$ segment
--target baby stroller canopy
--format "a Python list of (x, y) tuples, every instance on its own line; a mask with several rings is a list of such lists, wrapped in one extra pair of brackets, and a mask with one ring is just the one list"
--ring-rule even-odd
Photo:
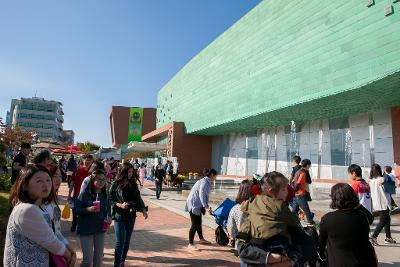
[(228, 198), (226, 198), (215, 210), (212, 215), (215, 217), (215, 220), (217, 224), (226, 227), (227, 222), (230, 210), (233, 209), (231, 208), (237, 204), (237, 203), (232, 200)]

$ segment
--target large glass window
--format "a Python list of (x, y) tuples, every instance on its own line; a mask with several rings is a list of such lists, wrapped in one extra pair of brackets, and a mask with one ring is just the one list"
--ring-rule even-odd
[(349, 122), (348, 118), (338, 118), (329, 120), (329, 128), (330, 148), (331, 160), (330, 164), (332, 169), (332, 177), (336, 177), (338, 179), (348, 179), (347, 168), (351, 163), (352, 150), (351, 149), (351, 132), (349, 128)]
[(257, 140), (257, 136), (256, 132), (252, 133), (248, 133), (245, 138), (246, 159), (246, 175), (251, 175), (257, 173), (258, 169), (258, 151)]
[(333, 119), (329, 120), (330, 137), (331, 147), (331, 164), (333, 165), (346, 166), (350, 165), (351, 161), (351, 135), (349, 127), (349, 123), (347, 118), (343, 118), (339, 119)]
[(301, 132), (303, 124), (292, 121), (290, 125), (286, 125), (284, 128), (285, 137), (286, 141), (286, 147), (287, 155), (288, 167), (290, 168), (292, 156), (299, 155), (300, 150), (301, 136)]
[(213, 162), (218, 169), (228, 175), (250, 175), (257, 172), (261, 174), (267, 171), (277, 170), (285, 174), (290, 174), (290, 165), (292, 156), (297, 154), (302, 158), (309, 158), (312, 162), (312, 177), (327, 179), (348, 179), (347, 169), (350, 164), (357, 164), (361, 166), (365, 177), (369, 172), (371, 163), (377, 163), (381, 165), (393, 165), (393, 144), (390, 112), (388, 110), (383, 112), (358, 114), (345, 118), (326, 119), (301, 123), (291, 123), (285, 126), (260, 130), (259, 133), (232, 134), (214, 138), (213, 148)]

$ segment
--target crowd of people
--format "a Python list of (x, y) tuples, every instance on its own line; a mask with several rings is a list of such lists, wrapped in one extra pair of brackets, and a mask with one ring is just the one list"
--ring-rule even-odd
[[(378, 245), (377, 238), (384, 227), (386, 236), (385, 244), (396, 244), (391, 234), (390, 225), (390, 211), (397, 206), (391, 195), (395, 194), (396, 178), (393, 174), (391, 166), (385, 166), (383, 173), (379, 164), (373, 164), (368, 178), (362, 179), (362, 168), (354, 163), (348, 167), (348, 174), (352, 184), (338, 183), (331, 188), (331, 203), (330, 208), (335, 210), (324, 215), (321, 219), (319, 227), (319, 237), (312, 241), (312, 235), (305, 235), (306, 228), (315, 224), (314, 215), (310, 210), (308, 203), (311, 199), (309, 187), (312, 181), (308, 171), (312, 163), (307, 159), (301, 160), (300, 156), (293, 156), (293, 171), (289, 180), (279, 172), (266, 173), (261, 180), (255, 179), (242, 181), (236, 200), (236, 205), (230, 210), (227, 226), (227, 230), (241, 262), (241, 266), (265, 265), (272, 266), (303, 266), (305, 262), (318, 258), (321, 262), (326, 264), (326, 259), (329, 266), (377, 266), (377, 259), (373, 246)], [(374, 215), (379, 217), (379, 221), (371, 236), (370, 227), (374, 219)], [(298, 212), (304, 212), (305, 227), (301, 226), (299, 218), (303, 217)]]
[[(282, 173), (274, 171), (250, 180), (242, 180), (236, 199), (236, 204), (230, 211), (227, 223), (227, 230), (236, 254), (240, 259), (240, 266), (301, 266), (317, 258), (331, 266), (377, 266), (377, 258), (373, 246), (378, 245), (377, 236), (385, 229), (385, 244), (397, 243), (391, 234), (391, 211), (396, 205), (392, 197), (396, 188), (396, 179), (390, 166), (381, 167), (377, 164), (372, 164), (369, 176), (364, 179), (361, 167), (355, 164), (348, 166), (349, 183), (339, 183), (331, 187), (331, 211), (322, 217), (319, 226), (319, 236), (316, 230), (314, 214), (310, 209), (311, 161), (294, 155), (291, 176), (286, 178)], [(30, 159), (30, 144), (22, 144), (20, 153), (15, 156), (12, 168), (12, 189), (10, 195), (11, 212), (7, 228), (4, 256), (4, 266), (74, 266), (76, 262), (76, 253), (61, 232), (61, 210), (59, 204), (58, 191), (62, 181), (67, 180), (69, 187), (68, 198), (73, 214), (71, 232), (76, 232), (79, 237), (83, 256), (81, 266), (102, 266), (105, 234), (113, 220), (115, 237), (114, 266), (124, 266), (137, 214), (141, 213), (146, 220), (149, 212), (139, 192), (147, 175), (145, 163), (139, 164), (138, 160), (116, 164), (111, 160), (94, 160), (91, 154), (84, 155), (77, 164), (73, 156), (67, 160), (63, 157), (57, 162), (53, 162), (50, 151), (44, 150)], [(212, 212), (209, 203), (210, 191), (218, 173), (213, 169), (205, 169), (202, 178), (194, 184), (186, 201), (185, 211), (189, 213), (191, 224), (189, 231), (188, 249), (192, 251), (199, 250), (194, 241), (197, 232), (200, 245), (212, 244), (203, 237), (202, 218), (207, 211)], [(163, 184), (167, 183), (173, 173), (172, 163), (168, 161), (166, 165), (157, 164), (154, 174), (157, 200), (161, 195)], [(369, 231), (375, 216), (380, 218), (371, 236)]]
[(68, 198), (73, 214), (71, 232), (76, 232), (79, 236), (83, 257), (80, 266), (102, 266), (103, 261), (105, 233), (114, 220), (115, 243), (114, 266), (124, 266), (135, 222), (137, 212), (141, 212), (146, 220), (148, 216), (147, 209), (140, 195), (140, 172), (131, 163), (123, 163), (112, 177), (112, 165), (105, 161), (94, 160), (92, 155), (88, 154), (83, 156), (79, 163), (72, 163), (76, 160), (72, 156), (67, 162), (63, 157), (57, 162), (53, 161), (51, 153), (46, 150), (41, 151), (30, 160), (29, 156), (31, 151), (29, 144), (22, 144), (20, 153), (14, 158), (13, 166), (13, 184), (10, 194), (11, 213), (8, 221), (4, 254), (4, 266), (75, 266), (76, 260), (76, 253), (61, 232), (61, 210), (59, 206), (58, 191), (64, 176), (68, 181), (69, 187)]

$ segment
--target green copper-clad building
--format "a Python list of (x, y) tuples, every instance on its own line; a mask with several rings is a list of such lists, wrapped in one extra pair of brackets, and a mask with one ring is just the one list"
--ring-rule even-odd
[(361, 165), (366, 173), (373, 162), (392, 166), (400, 160), (400, 1), (384, 0), (357, 1), (339, 0), (331, 1), (309, 0), (264, 0), (192, 59), (158, 93), (157, 120), (157, 130), (144, 136), (144, 140), (169, 144), (169, 156), (177, 156), (184, 171), (197, 170), (201, 167), (212, 166), (222, 174), (238, 176), (244, 176), (274, 170), (289, 174), (291, 157), (296, 154), (312, 160), (312, 177), (324, 179), (347, 179), (347, 165), (354, 163)]

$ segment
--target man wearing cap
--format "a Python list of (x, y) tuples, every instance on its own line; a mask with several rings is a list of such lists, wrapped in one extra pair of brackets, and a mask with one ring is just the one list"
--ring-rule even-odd
[(20, 152), (14, 157), (12, 167), (12, 176), (11, 181), (12, 185), (15, 183), (20, 171), (23, 167), (25, 167), (29, 160), (28, 157), (30, 153), (31, 149), (31, 145), (28, 143), (22, 143), (21, 146)]

